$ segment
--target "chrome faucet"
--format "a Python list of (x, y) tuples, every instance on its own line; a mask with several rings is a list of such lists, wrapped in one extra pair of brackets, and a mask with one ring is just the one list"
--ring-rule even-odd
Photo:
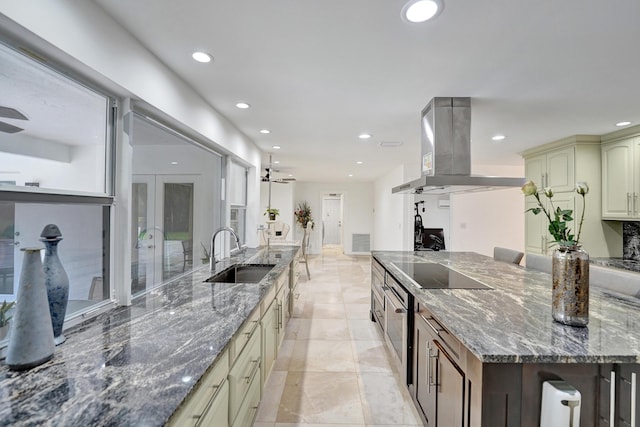
[(237, 246), (237, 250), (241, 250), (241, 245), (240, 240), (238, 236), (232, 228), (228, 227), (221, 227), (213, 233), (211, 244), (210, 270), (213, 271), (216, 263), (220, 260), (215, 260), (214, 248), (215, 250), (215, 242), (217, 235), (224, 231), (229, 231), (235, 238)]

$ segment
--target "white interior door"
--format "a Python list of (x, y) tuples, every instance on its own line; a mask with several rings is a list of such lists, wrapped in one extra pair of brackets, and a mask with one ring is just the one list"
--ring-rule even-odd
[(342, 235), (341, 231), (342, 221), (342, 200), (341, 196), (325, 196), (323, 199), (323, 245), (342, 245)]

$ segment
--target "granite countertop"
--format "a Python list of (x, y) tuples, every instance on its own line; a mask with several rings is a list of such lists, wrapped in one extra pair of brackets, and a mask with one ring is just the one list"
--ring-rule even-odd
[(603, 266), (610, 267), (627, 270), (634, 272), (640, 272), (640, 261), (618, 258), (591, 258), (590, 263)]
[[(640, 359), (640, 300), (592, 286), (590, 290), (589, 325), (585, 328), (566, 326), (553, 321), (551, 314), (551, 278), (550, 274), (507, 263), (495, 261), (489, 257), (473, 253), (437, 252), (394, 252), (376, 251), (371, 254), (433, 314), (436, 319), (456, 337), (482, 362), (493, 363), (638, 363)], [(393, 262), (434, 262), (443, 264), (493, 288), (476, 290), (456, 289), (421, 289), (395, 266)]]
[(0, 425), (25, 426), (119, 426), (123, 425), (160, 426), (165, 423), (246, 320), (259, 306), (261, 299), (274, 285), (277, 277), (287, 269), (300, 246), (280, 246), (267, 249), (249, 249), (244, 253), (226, 259), (217, 264), (216, 273), (237, 262), (276, 265), (259, 284), (243, 284), (203, 283), (212, 274), (206, 266), (133, 299), (131, 306), (119, 307), (65, 331), (66, 343), (56, 347), (53, 360), (28, 371), (20, 372), (9, 371), (5, 364), (0, 366)]

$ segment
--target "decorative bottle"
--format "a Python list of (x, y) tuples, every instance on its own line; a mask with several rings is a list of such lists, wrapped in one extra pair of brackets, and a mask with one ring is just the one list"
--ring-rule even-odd
[(62, 332), (68, 302), (69, 288), (69, 280), (66, 272), (58, 256), (57, 249), (58, 243), (62, 240), (61, 233), (57, 225), (53, 224), (48, 224), (43, 230), (41, 234), (41, 240), (46, 246), (43, 264), (45, 279), (45, 283), (48, 296), (50, 313), (52, 324), (55, 344), (58, 345), (63, 343), (66, 339)]
[(578, 245), (562, 246), (554, 250), (552, 257), (552, 316), (555, 321), (566, 325), (583, 327), (588, 325), (589, 300), (589, 254)]
[(23, 248), (24, 254), (14, 317), (13, 316), (9, 342), (7, 350), (6, 363), (11, 370), (24, 370), (32, 368), (50, 360), (53, 356), (55, 347), (48, 300), (39, 248)]

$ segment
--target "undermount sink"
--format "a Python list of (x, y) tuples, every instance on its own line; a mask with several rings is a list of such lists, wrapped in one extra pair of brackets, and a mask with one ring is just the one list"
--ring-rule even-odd
[(238, 264), (229, 267), (205, 280), (205, 282), (216, 283), (257, 283), (268, 274), (275, 265), (276, 264)]

